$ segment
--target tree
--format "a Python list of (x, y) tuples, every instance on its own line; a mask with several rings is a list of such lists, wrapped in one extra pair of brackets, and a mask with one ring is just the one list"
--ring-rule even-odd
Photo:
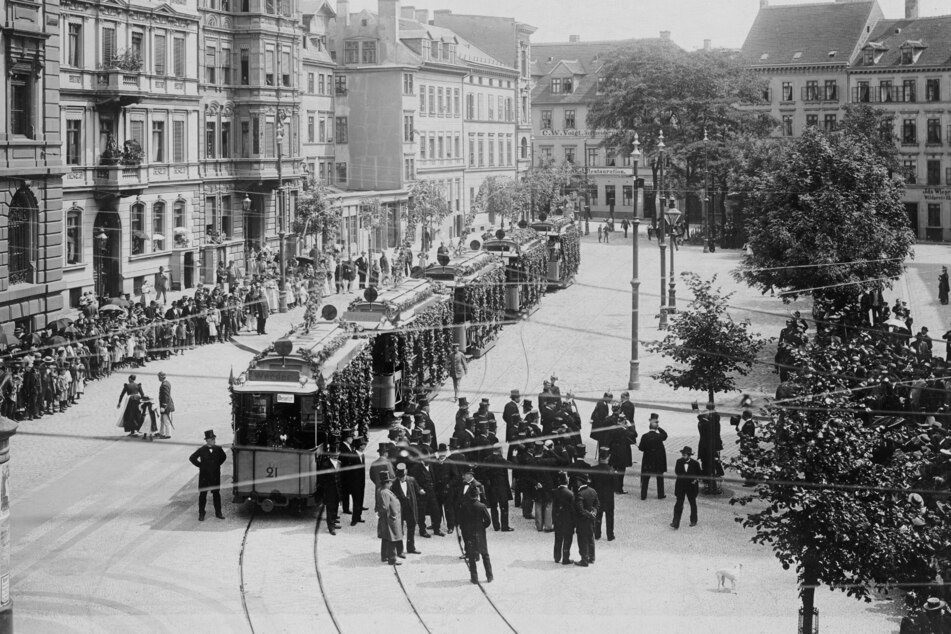
[[(740, 456), (730, 461), (744, 479), (757, 481), (754, 495), (731, 498), (731, 504), (744, 505), (754, 500), (765, 507), (735, 520), (757, 532), (750, 541), (771, 546), (784, 569), (796, 567), (804, 618), (803, 632), (811, 632), (816, 587), (825, 585), (869, 602), (874, 589), (883, 592), (903, 583), (919, 583), (928, 576), (928, 557), (941, 542), (944, 524), (907, 494), (915, 487), (919, 466), (917, 457), (893, 448), (905, 445), (917, 433), (913, 424), (885, 430), (885, 419), (868, 425), (853, 414), (854, 405), (846, 389), (842, 391), (838, 373), (804, 371), (797, 377), (806, 394), (780, 407), (769, 407), (758, 422), (756, 440), (742, 440)], [(842, 350), (815, 349), (831, 367), (842, 359)]]
[(361, 199), (359, 211), (360, 224), (360, 228), (369, 230), (371, 249), (379, 247), (373, 243), (374, 232), (371, 230), (376, 229), (382, 225), (386, 217), (387, 211), (387, 207), (381, 204), (379, 198), (373, 197)]
[(654, 377), (676, 389), (702, 390), (707, 392), (709, 402), (713, 402), (715, 393), (736, 390), (734, 374), (747, 375), (766, 341), (749, 331), (750, 321), (736, 322), (726, 312), (728, 302), (732, 294), (721, 295), (720, 288), (712, 289), (716, 276), (707, 282), (694, 273), (683, 273), (682, 277), (694, 296), (687, 308), (676, 314), (664, 340), (647, 346), (650, 351), (658, 352), (687, 367), (668, 366)]
[(568, 208), (571, 204), (570, 192), (576, 192), (583, 197), (586, 193), (589, 182), (583, 169), (572, 163), (564, 162), (560, 165), (551, 160), (547, 165), (533, 167), (526, 175), (524, 184), (525, 194), (528, 198), (528, 203), (534, 214), (546, 213), (553, 216), (556, 210)]
[(329, 199), (329, 192), (324, 186), (316, 185), (306, 192), (298, 202), (296, 215), (291, 224), (292, 231), (299, 237), (312, 236), (321, 238), (322, 248), (326, 250), (336, 243), (341, 223), (342, 211), (337, 202)]
[(902, 202), (903, 184), (890, 177), (887, 163), (876, 140), (869, 137), (860, 125), (850, 125), (840, 132), (829, 134), (810, 128), (772, 169), (749, 176), (741, 186), (748, 200), (747, 219), (748, 242), (752, 253), (745, 256), (734, 277), (764, 291), (780, 290), (785, 301), (810, 291), (824, 311), (841, 311), (853, 306), (860, 292), (890, 285), (902, 272), (904, 260), (909, 256), (914, 240)]
[(452, 210), (441, 189), (434, 181), (424, 180), (418, 180), (413, 186), (409, 194), (410, 198), (407, 221), (408, 229), (406, 241), (408, 247), (414, 241), (416, 228), (424, 230), (422, 249), (428, 250), (431, 238), (431, 230), (435, 227), (439, 227), (445, 219), (452, 214)]
[(525, 186), (511, 178), (505, 177), (488, 177), (481, 185), (474, 203), (475, 212), (488, 214), (492, 217), (497, 216), (508, 220), (513, 224), (517, 223), (523, 216), (528, 207), (528, 197)]

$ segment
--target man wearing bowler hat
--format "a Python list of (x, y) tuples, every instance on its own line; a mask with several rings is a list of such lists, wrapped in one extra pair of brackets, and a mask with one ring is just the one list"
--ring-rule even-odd
[(674, 510), (674, 515), (671, 527), (675, 529), (679, 529), (685, 497), (689, 500), (691, 510), (690, 525), (695, 526), (698, 522), (696, 501), (699, 491), (699, 482), (697, 478), (703, 474), (700, 463), (692, 458), (693, 451), (688, 445), (681, 450), (681, 458), (677, 460), (675, 467), (676, 478), (675, 487), (676, 500)]
[(212, 429), (204, 431), (205, 445), (194, 452), (189, 459), (192, 464), (199, 468), (199, 521), (204, 521), (207, 496), (208, 490), (212, 493), (215, 516), (219, 519), (224, 519), (221, 509), (220, 480), (220, 473), (221, 465), (226, 461), (227, 457), (223, 449), (215, 445), (216, 437)]

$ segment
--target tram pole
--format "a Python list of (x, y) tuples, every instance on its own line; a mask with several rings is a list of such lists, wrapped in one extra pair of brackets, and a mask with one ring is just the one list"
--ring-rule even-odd
[(13, 616), (11, 592), (11, 576), (10, 502), (8, 493), (10, 450), (10, 439), (16, 432), (18, 424), (10, 419), (0, 416), (0, 634), (13, 634)]

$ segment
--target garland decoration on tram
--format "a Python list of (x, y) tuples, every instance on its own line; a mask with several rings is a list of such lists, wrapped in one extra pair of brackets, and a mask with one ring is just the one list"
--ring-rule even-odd
[(355, 428), (358, 436), (367, 437), (371, 411), (372, 359), (372, 347), (368, 346), (350, 361), (346, 368), (336, 373), (330, 384), (320, 388), (317, 393), (319, 411), (323, 411), (323, 421), (321, 427), (329, 434), (341, 434), (342, 429)]
[(564, 265), (564, 279), (569, 279), (575, 276), (579, 270), (580, 266), (580, 232), (576, 223), (571, 223), (571, 226), (564, 232), (562, 240), (562, 249)]
[(448, 364), (453, 351), (453, 340), (451, 328), (453, 317), (451, 302), (443, 301), (434, 304), (415, 316), (411, 326), (397, 337), (398, 343), (394, 352), (404, 359), (407, 370), (403, 376), (403, 392), (419, 391), (427, 386), (434, 387), (443, 383), (448, 375)]
[(479, 349), (496, 337), (501, 330), (505, 317), (505, 300), (504, 296), (505, 274), (504, 268), (496, 268), (476, 278), (462, 288), (462, 301), (466, 304), (470, 311), (474, 323), (471, 327), (469, 343), (471, 347)]
[(344, 330), (328, 343), (321, 346), (316, 354), (312, 353), (311, 350), (304, 347), (299, 347), (297, 352), (311, 367), (313, 375), (317, 376), (325, 362), (334, 354), (342, 348), (348, 340), (352, 339), (352, 334), (348, 331)]
[[(539, 303), (548, 286), (547, 275), (549, 257), (547, 245), (544, 241), (538, 241), (537, 246), (529, 251), (523, 251), (517, 261), (517, 265), (521, 271), (524, 282), (525, 297), (523, 304), (523, 309), (531, 308)], [(533, 235), (537, 238), (536, 232), (530, 231)]]

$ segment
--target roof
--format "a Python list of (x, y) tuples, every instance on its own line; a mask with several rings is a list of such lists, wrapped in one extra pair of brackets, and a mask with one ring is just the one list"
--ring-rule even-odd
[[(945, 65), (951, 62), (951, 40), (948, 36), (951, 31), (951, 15), (911, 19), (885, 20), (879, 22), (873, 30), (867, 43), (877, 50), (885, 50), (875, 67), (900, 66), (901, 47), (905, 45), (920, 49), (921, 53), (913, 66), (922, 66)], [(855, 62), (855, 67), (864, 67), (861, 55)]]
[(866, 26), (872, 25), (883, 16), (876, 0), (868, 1), (768, 6), (761, 7), (742, 47), (742, 54), (751, 66), (798, 66), (814, 64), (848, 64), (866, 35)]
[(534, 32), (536, 28), (507, 17), (455, 14), (447, 10), (435, 10), (433, 16), (433, 22), (437, 25), (449, 28), (507, 66), (513, 67), (517, 65), (516, 31), (522, 29), (529, 33)]

